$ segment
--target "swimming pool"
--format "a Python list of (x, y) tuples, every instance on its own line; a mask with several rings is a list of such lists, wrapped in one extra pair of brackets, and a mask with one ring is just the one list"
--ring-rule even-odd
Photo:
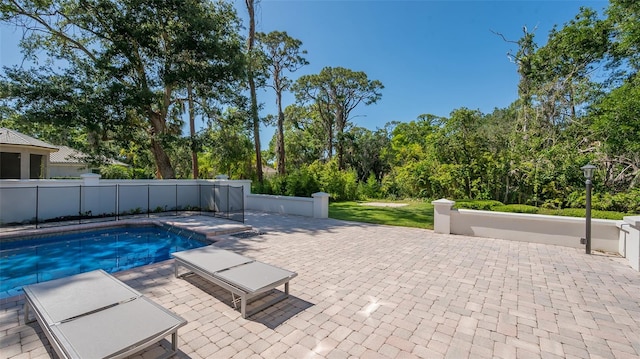
[(189, 231), (176, 231), (156, 226), (146, 226), (144, 227), (121, 227), (20, 240), (0, 242), (0, 298), (4, 298), (22, 293), (22, 286), (98, 269), (102, 269), (110, 273), (116, 272), (169, 259), (172, 252), (200, 247), (210, 244), (203, 236)]

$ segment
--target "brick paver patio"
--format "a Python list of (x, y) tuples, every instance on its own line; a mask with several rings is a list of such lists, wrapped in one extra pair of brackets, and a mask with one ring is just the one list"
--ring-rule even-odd
[[(640, 358), (640, 274), (632, 270), (622, 258), (600, 255), (585, 255), (583, 250), (547, 245), (441, 234), (426, 230), (248, 212), (246, 223), (266, 234), (243, 239), (227, 235), (216, 245), (297, 272), (298, 276), (292, 280), (290, 298), (245, 320), (230, 305), (230, 294), (194, 276), (174, 279), (171, 261), (117, 274), (118, 278), (189, 321), (179, 332), (180, 344), (178, 358), (517, 358)], [(24, 324), (23, 299), (18, 297), (0, 305), (0, 358), (46, 358), (54, 354), (37, 323)], [(156, 344), (135, 358), (154, 358), (165, 350)]]

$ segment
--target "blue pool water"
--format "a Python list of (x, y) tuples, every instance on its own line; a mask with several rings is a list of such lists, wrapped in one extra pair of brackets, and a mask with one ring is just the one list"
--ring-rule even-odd
[(111, 273), (157, 262), (169, 259), (172, 252), (205, 246), (209, 244), (199, 235), (192, 232), (175, 233), (165, 228), (154, 226), (152, 227), (124, 227), (13, 241), (0, 242), (0, 298), (20, 294), (22, 286), (98, 269), (102, 269)]

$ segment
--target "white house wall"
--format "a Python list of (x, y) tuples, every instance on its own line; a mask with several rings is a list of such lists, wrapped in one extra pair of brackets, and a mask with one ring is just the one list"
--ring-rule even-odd
[(30, 180), (30, 154), (43, 156), (43, 170), (42, 174), (45, 178), (49, 178), (50, 174), (49, 175), (50, 165), (49, 158), (50, 150), (41, 149), (33, 147), (4, 144), (0, 146), (0, 152), (13, 153), (18, 153), (20, 156), (20, 175), (22, 180)]
[(49, 178), (80, 178), (81, 175), (87, 173), (91, 173), (91, 169), (90, 169), (85, 165), (79, 165), (61, 164), (49, 163)]

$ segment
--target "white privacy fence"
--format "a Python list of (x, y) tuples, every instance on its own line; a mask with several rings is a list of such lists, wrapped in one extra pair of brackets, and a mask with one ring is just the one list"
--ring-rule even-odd
[(102, 180), (98, 174), (82, 174), (83, 180), (0, 180), (0, 228), (24, 228), (24, 226), (50, 226), (70, 223), (81, 223), (101, 221), (113, 221), (134, 216), (146, 216), (173, 215), (186, 211), (226, 218), (237, 221), (244, 222), (244, 210), (252, 210), (306, 216), (317, 218), (327, 218), (329, 195), (321, 192), (312, 194), (312, 198), (250, 194), (251, 181), (219, 179), (209, 180)]
[(244, 194), (247, 180), (236, 183), (226, 180), (167, 180), (163, 181), (145, 180), (100, 180), (89, 175), (83, 180), (45, 180), (23, 181), (4, 180), (0, 182), (0, 226), (7, 227), (30, 225), (41, 226), (47, 224), (66, 223), (70, 221), (77, 223), (106, 220), (117, 220), (124, 217), (177, 214), (186, 211), (193, 211), (241, 222), (244, 222)]

